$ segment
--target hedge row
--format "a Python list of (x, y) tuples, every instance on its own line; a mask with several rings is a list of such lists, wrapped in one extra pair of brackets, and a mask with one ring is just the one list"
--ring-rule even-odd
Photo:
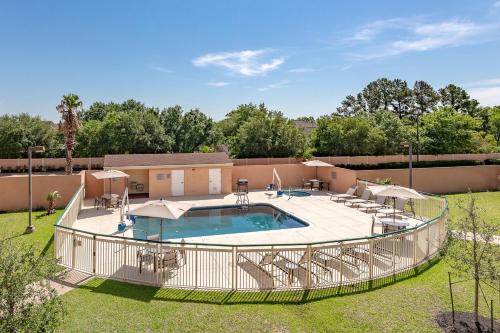
[[(468, 166), (491, 165), (500, 165), (500, 159), (491, 159), (482, 161), (476, 160), (461, 160), (439, 161), (420, 161), (418, 162), (414, 161), (412, 166), (415, 168), (447, 167), (458, 166)], [(364, 170), (387, 169), (405, 169), (409, 167), (409, 162), (389, 162), (391, 163), (369, 164), (352, 164), (348, 165), (342, 164), (337, 165), (335, 166), (353, 170)]]

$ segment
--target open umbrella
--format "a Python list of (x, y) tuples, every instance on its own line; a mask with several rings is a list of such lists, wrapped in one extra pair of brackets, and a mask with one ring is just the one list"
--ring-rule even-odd
[(427, 198), (416, 191), (412, 189), (396, 185), (375, 185), (368, 187), (372, 194), (376, 196), (380, 195), (381, 196), (392, 197), (393, 199), (394, 209), (393, 220), (395, 220), (396, 198), (405, 199), (425, 199)]
[(130, 176), (122, 171), (118, 170), (104, 170), (102, 171), (96, 172), (92, 174), (96, 179), (109, 179), (109, 192), (110, 196), (112, 192), (111, 189), (111, 180), (115, 178), (126, 178), (130, 177)]
[(318, 176), (318, 168), (321, 167), (333, 167), (333, 165), (319, 160), (312, 160), (304, 162), (301, 163), (309, 167), (316, 167), (316, 179)]
[(160, 199), (161, 200), (150, 201), (139, 207), (128, 212), (127, 213), (128, 216), (132, 215), (149, 217), (153, 217), (160, 218), (160, 233), (159, 240), (163, 239), (162, 238), (162, 227), (163, 219), (174, 219), (176, 220), (186, 213), (192, 206), (191, 204), (164, 200)]

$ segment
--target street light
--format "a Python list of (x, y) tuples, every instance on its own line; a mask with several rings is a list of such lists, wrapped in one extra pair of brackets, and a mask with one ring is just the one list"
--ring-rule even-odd
[(408, 148), (409, 162), (409, 188), (412, 188), (413, 179), (412, 174), (412, 142), (402, 142), (401, 145), (403, 147)]
[(29, 208), (29, 223), (26, 229), (25, 233), (30, 233), (34, 232), (35, 229), (32, 223), (32, 152), (39, 153), (45, 152), (45, 147), (43, 146), (37, 146), (31, 147), (32, 146), (28, 147), (28, 167), (29, 171), (28, 184)]

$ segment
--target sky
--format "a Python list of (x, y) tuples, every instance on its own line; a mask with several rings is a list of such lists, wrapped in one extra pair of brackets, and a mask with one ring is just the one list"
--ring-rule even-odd
[(218, 120), (238, 105), (251, 102), (262, 103), (291, 117), (310, 115), (317, 116), (332, 113), (346, 95), (358, 93), (370, 81), (383, 77), (405, 79), (412, 85), (417, 80), (426, 80), (437, 89), (451, 83), (461, 85), (483, 105), (500, 104), (500, 0), (384, 1), (292, 1), (265, 0), (217, 1), (92, 1), (14, 1), (0, 0), (0, 114), (14, 114), (25, 112), (53, 120), (59, 119), (55, 107), (63, 94), (78, 93), (86, 108), (96, 101), (119, 102), (132, 98), (160, 108), (179, 104), (186, 110), (197, 108)]

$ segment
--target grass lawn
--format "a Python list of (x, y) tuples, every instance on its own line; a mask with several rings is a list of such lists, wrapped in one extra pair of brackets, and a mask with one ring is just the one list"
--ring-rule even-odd
[[(205, 292), (165, 289), (130, 284), (97, 278), (62, 296), (68, 312), (67, 317), (59, 332), (92, 332), (96, 331), (125, 332), (222, 332), (311, 332), (315, 331), (370, 332), (441, 332), (434, 322), (435, 315), (441, 311), (449, 311), (450, 305), (447, 278), (449, 268), (444, 260), (434, 260), (432, 264), (427, 264), (418, 271), (377, 281), (373, 285), (363, 284), (358, 286), (306, 292), (237, 293)], [(10, 233), (16, 236), (16, 241), (33, 242), (39, 248), (52, 255), (52, 245), (53, 223), (62, 212), (46, 217), (40, 211), (34, 214), (36, 233), (29, 235), (22, 235), (27, 222), (27, 213), (0, 214), (0, 234)], [(472, 298), (473, 287), (470, 281), (454, 285), (455, 306), (458, 311), (472, 311)], [(488, 218), (499, 218), (500, 192), (479, 194)], [(485, 293), (488, 300), (493, 298), (496, 303), (495, 318), (500, 316), (499, 296), (487, 287)], [(458, 216), (456, 200), (465, 195), (450, 195), (450, 214), (453, 219)], [(481, 302), (481, 314), (488, 315), (486, 304)]]
[[(500, 224), (500, 191), (495, 192), (484, 192), (472, 193), (477, 198), (477, 202), (478, 206), (484, 210), (483, 217), (495, 223)], [(449, 203), (450, 212), (449, 217), (450, 225), (454, 225), (458, 220), (464, 216), (464, 212), (458, 208), (458, 204), (460, 201), (467, 202), (468, 192), (463, 194), (454, 194), (446, 195)]]
[(16, 242), (24, 242), (28, 244), (32, 244), (43, 253), (53, 255), (54, 251), (53, 246), (53, 240), (54, 224), (62, 213), (63, 209), (58, 209), (55, 213), (48, 216), (45, 211), (34, 211), (32, 217), (35, 228), (35, 232), (31, 234), (24, 234), (26, 228), (28, 224), (28, 212), (19, 212), (3, 214), (0, 214), (0, 236), (7, 237), (11, 237)]

